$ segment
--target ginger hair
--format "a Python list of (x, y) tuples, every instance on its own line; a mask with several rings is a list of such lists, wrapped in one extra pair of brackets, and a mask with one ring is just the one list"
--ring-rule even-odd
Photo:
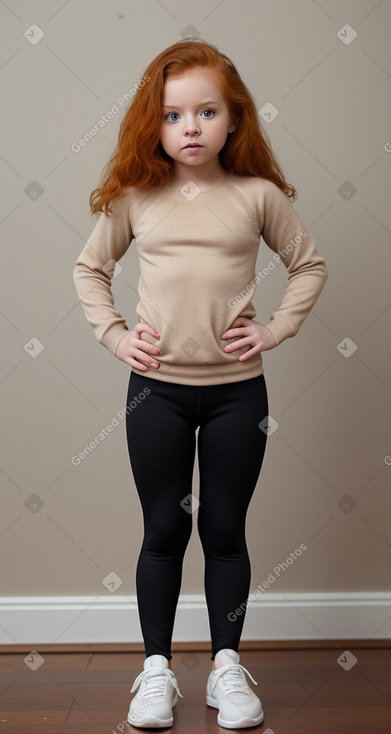
[(162, 104), (165, 80), (170, 77), (177, 77), (189, 69), (198, 68), (207, 69), (213, 76), (214, 83), (218, 86), (236, 126), (235, 130), (227, 135), (227, 139), (218, 156), (223, 168), (232, 173), (247, 176), (259, 176), (274, 182), (286, 195), (294, 200), (297, 193), (293, 185), (287, 183), (280, 165), (271, 147), (269, 139), (262, 126), (253, 97), (230, 59), (213, 45), (197, 39), (188, 39), (176, 43), (162, 51), (148, 66), (143, 77), (144, 84), (140, 84), (121, 122), (116, 148), (102, 172), (98, 188), (94, 189), (90, 197), (90, 209), (92, 214), (102, 211), (111, 212), (112, 203), (122, 195), (123, 190), (129, 186), (148, 191), (165, 184), (173, 168), (174, 162), (165, 152), (160, 142), (160, 129), (162, 118)]

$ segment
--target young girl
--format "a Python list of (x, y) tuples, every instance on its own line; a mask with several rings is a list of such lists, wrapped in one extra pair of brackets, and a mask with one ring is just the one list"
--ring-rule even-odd
[[(328, 275), (324, 260), (291, 203), (297, 191), (287, 183), (261, 127), (254, 101), (232, 62), (214, 46), (196, 39), (178, 42), (163, 51), (150, 63), (120, 127), (118, 143), (99, 186), (90, 196), (91, 212), (102, 213), (74, 268), (74, 282), (86, 316), (99, 340), (111, 353), (131, 367), (127, 397), (126, 431), (130, 462), (143, 513), (144, 535), (136, 572), (137, 599), (146, 658), (130, 692), (138, 691), (131, 702), (127, 721), (137, 727), (171, 727), (180, 688), (171, 667), (171, 639), (181, 583), (184, 554), (192, 532), (192, 512), (198, 509), (197, 526), (205, 558), (205, 591), (211, 637), (212, 668), (207, 682), (206, 703), (219, 710), (217, 722), (225, 728), (245, 728), (263, 722), (262, 703), (247, 683), (240, 660), (238, 651), (250, 586), (250, 564), (245, 535), (246, 514), (262, 467), (268, 432), (268, 401), (261, 353), (294, 336), (318, 299)], [(111, 288), (114, 266), (124, 255), (134, 237), (140, 261), (139, 300), (135, 311), (140, 318), (131, 330), (115, 307)], [(280, 305), (265, 324), (253, 320), (257, 313), (252, 303), (257, 285), (282, 261), (289, 274), (289, 284)], [(261, 235), (273, 254), (260, 274), (255, 269)], [(192, 504), (192, 482), (198, 427), (199, 503)]]

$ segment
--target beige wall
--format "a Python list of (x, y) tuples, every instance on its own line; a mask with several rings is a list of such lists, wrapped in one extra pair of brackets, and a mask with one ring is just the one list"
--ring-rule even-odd
[[(265, 126), (288, 179), (300, 191), (296, 207), (325, 258), (329, 275), (324, 291), (297, 336), (263, 355), (270, 413), (280, 426), (269, 438), (264, 463), (248, 515), (247, 536), (252, 566), (251, 590), (264, 581), (272, 570), (304, 542), (308, 548), (273, 585), (273, 592), (388, 591), (391, 555), (390, 518), (391, 439), (390, 316), (391, 215), (390, 198), (391, 134), (389, 33), (391, 4), (374, 0), (253, 0), (137, 2), (61, 2), (10, 0), (0, 6), (4, 35), (0, 75), (5, 114), (2, 120), (1, 168), (4, 184), (1, 202), (2, 270), (1, 307), (2, 353), (0, 387), (3, 424), (1, 467), (2, 514), (0, 523), (1, 591), (3, 596), (109, 594), (101, 581), (112, 570), (122, 579), (121, 593), (135, 595), (135, 569), (142, 538), (142, 514), (127, 454), (124, 421), (77, 467), (71, 461), (124, 406), (130, 369), (99, 344), (85, 318), (71, 279), (74, 263), (97, 221), (88, 214), (88, 199), (115, 144), (123, 112), (117, 113), (79, 153), (70, 148), (139, 80), (151, 58), (179, 38), (189, 24), (233, 59), (256, 101), (258, 109), (270, 101), (280, 113)], [(136, 322), (138, 259), (134, 243), (121, 262), (123, 269), (113, 286), (116, 303), (131, 328)], [(265, 323), (282, 298), (288, 280), (282, 263), (258, 286), (255, 301), (257, 320)], [(182, 594), (203, 594), (203, 555), (196, 529), (196, 514), (184, 565)], [(35, 46), (23, 34), (34, 23), (46, 34)], [(348, 22), (359, 35), (345, 44), (336, 34)], [(257, 265), (262, 270), (271, 254), (262, 240)], [(348, 358), (337, 348), (348, 339), (358, 347)], [(339, 194), (346, 181), (358, 191), (348, 200)], [(195, 460), (193, 493), (198, 496), (198, 468)], [(43, 505), (32, 512), (35, 494)], [(39, 185), (36, 199), (28, 192)]]

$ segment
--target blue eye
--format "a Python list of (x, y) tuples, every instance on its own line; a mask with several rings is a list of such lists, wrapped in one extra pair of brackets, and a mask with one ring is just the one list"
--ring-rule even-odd
[[(165, 119), (167, 119), (171, 118), (172, 115), (176, 115), (179, 116), (179, 114), (175, 112), (170, 112), (172, 113), (168, 113), (165, 117)], [(212, 117), (215, 113), (215, 110), (213, 110), (208, 108), (202, 111), (204, 112), (208, 112), (212, 113)], [(204, 119), (211, 119), (211, 116), (209, 116)], [(174, 122), (177, 120), (172, 120), (172, 119), (169, 121)]]
[(167, 119), (172, 115), (176, 115), (179, 113), (171, 112), (173, 113), (169, 113), (166, 115), (166, 119)]

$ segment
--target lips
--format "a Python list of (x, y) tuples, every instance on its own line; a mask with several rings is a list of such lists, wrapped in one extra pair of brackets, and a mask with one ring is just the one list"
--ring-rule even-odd
[(189, 144), (184, 147), (185, 148), (197, 148), (204, 147), (199, 144)]

